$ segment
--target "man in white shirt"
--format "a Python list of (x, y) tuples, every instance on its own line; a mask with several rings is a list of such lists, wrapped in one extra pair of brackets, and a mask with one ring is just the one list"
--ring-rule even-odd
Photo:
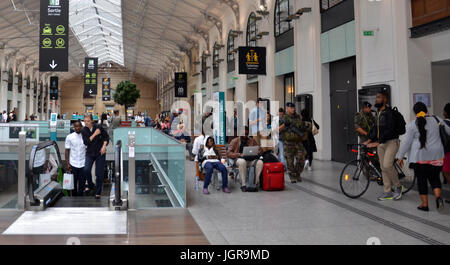
[(67, 172), (71, 172), (74, 177), (74, 192), (73, 192), (75, 196), (80, 196), (83, 194), (85, 183), (83, 183), (83, 173), (85, 164), (86, 148), (84, 144), (81, 132), (83, 127), (82, 126), (81, 121), (77, 120), (74, 124), (74, 132), (70, 134), (66, 137), (65, 146), (65, 157)]

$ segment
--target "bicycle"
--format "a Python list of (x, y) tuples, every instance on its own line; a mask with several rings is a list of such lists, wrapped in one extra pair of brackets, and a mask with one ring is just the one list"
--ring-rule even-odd
[[(383, 181), (380, 164), (377, 157), (376, 152), (372, 152), (366, 145), (360, 144), (349, 144), (348, 147), (353, 153), (360, 153), (360, 158), (352, 161), (347, 164), (342, 171), (340, 177), (340, 186), (343, 193), (349, 198), (356, 199), (362, 196), (368, 189), (372, 178), (375, 179), (379, 186), (383, 186)], [(408, 193), (413, 187), (415, 185), (416, 179), (413, 172), (406, 163), (402, 168), (397, 164), (397, 158), (394, 162), (394, 167), (397, 171), (400, 182), (404, 188), (403, 194)], [(360, 151), (357, 150), (359, 147)]]

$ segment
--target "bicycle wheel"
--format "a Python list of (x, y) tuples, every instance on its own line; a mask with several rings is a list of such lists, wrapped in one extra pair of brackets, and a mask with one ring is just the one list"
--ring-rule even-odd
[(405, 194), (409, 192), (414, 186), (416, 182), (416, 179), (413, 170), (408, 167), (410, 166), (406, 163), (404, 163), (403, 167), (401, 167), (396, 163), (395, 162), (395, 167), (398, 174), (399, 179), (404, 188), (403, 194)]
[(346, 165), (343, 170), (340, 177), (340, 186), (343, 193), (348, 197), (354, 199), (361, 197), (367, 190), (370, 184), (369, 172), (363, 172), (363, 164), (361, 160), (354, 160)]

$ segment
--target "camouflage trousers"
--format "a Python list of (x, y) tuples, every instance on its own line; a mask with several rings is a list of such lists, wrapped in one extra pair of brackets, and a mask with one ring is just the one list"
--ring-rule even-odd
[(303, 170), (305, 163), (306, 150), (301, 142), (283, 142), (284, 148), (284, 156), (286, 160), (287, 168), (290, 179), (293, 180), (301, 181), (301, 174)]

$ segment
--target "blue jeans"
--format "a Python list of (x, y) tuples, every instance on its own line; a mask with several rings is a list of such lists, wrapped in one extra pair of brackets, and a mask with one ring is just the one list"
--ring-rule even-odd
[(84, 188), (84, 185), (85, 181), (83, 184), (84, 178), (84, 168), (79, 168), (73, 167), (71, 164), (71, 173), (73, 174), (74, 180), (74, 188), (73, 195), (76, 196), (81, 196), (83, 192)]
[(101, 155), (94, 157), (90, 156), (86, 156), (85, 163), (84, 173), (85, 179), (83, 182), (84, 185), (87, 179), (88, 183), (88, 187), (91, 191), (92, 190), (94, 189), (94, 185), (92, 181), (92, 175), (91, 173), (93, 164), (95, 161), (96, 167), (95, 173), (96, 177), (96, 195), (101, 195), (102, 191), (103, 182), (104, 176), (104, 170), (106, 158), (106, 155)]
[(285, 167), (286, 167), (286, 161), (284, 155), (284, 146), (282, 141), (280, 139), (278, 142), (279, 153), (278, 156), (279, 161), (282, 162)]
[(204, 167), (206, 174), (204, 182), (204, 189), (207, 189), (209, 185), (210, 184), (214, 169), (216, 169), (221, 172), (222, 176), (222, 188), (226, 188), (228, 185), (228, 179), (227, 170), (225, 166), (222, 163), (218, 162), (207, 162)]

